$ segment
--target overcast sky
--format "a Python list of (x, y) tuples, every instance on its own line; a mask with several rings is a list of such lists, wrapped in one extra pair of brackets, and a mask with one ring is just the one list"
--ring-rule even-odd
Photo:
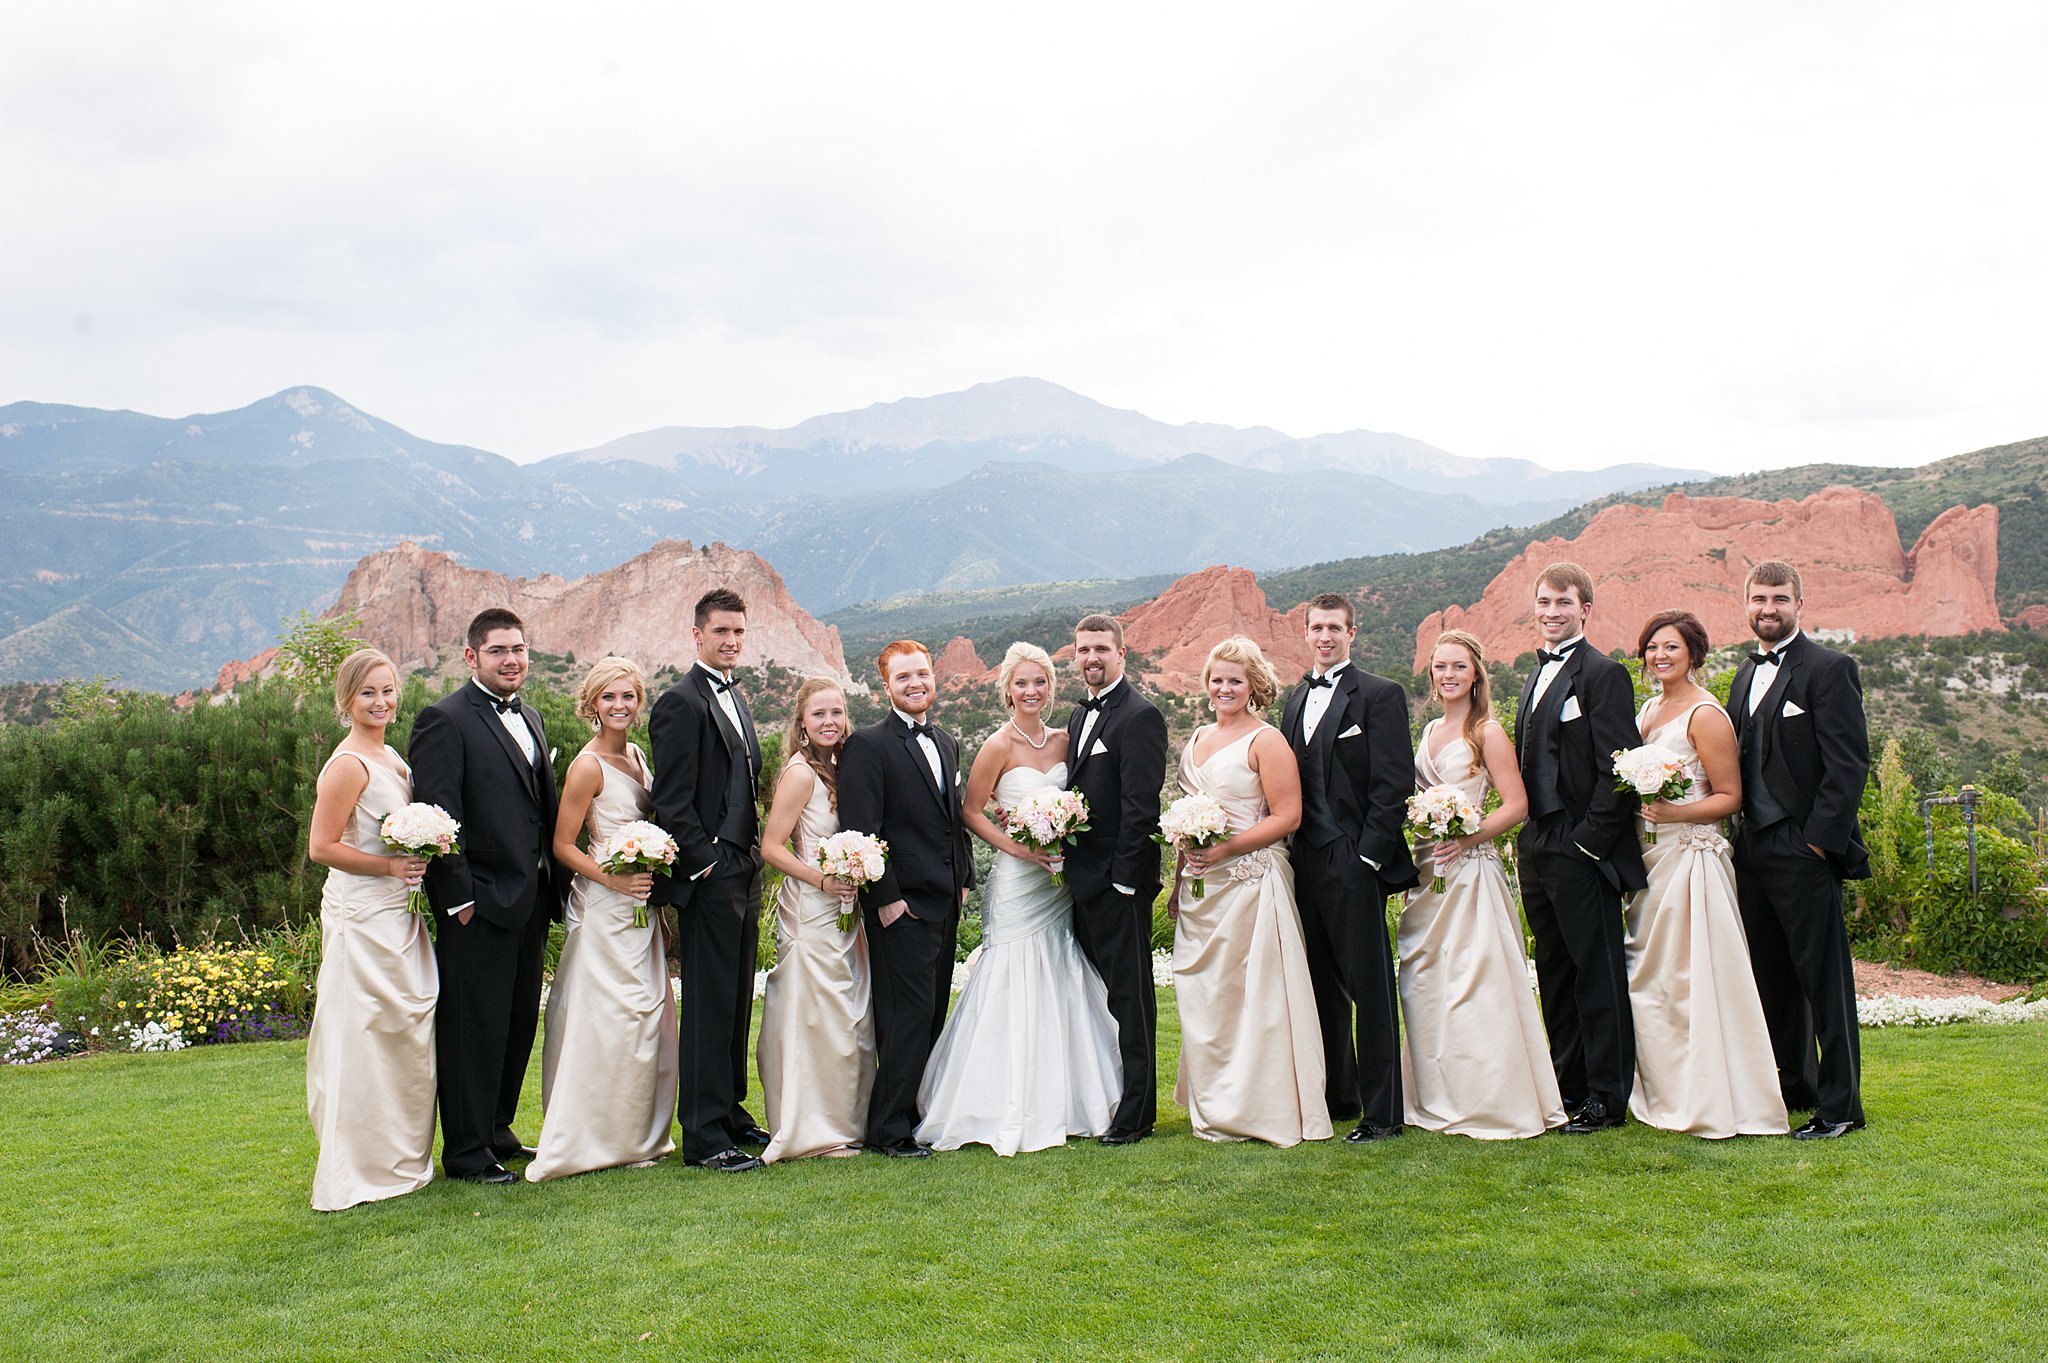
[(1296, 435), (1361, 427), (1402, 432), (1465, 455), (1516, 455), (1567, 468), (1638, 459), (1727, 470), (1823, 460), (1902, 464), (2048, 433), (2048, 78), (2048, 5), (1880, 0), (1673, 3), (997, 4), (117, 4), (8, 0), (0, 25), (0, 402), (31, 399), (179, 415), (237, 407), (291, 384), (318, 384), (420, 435), (531, 459), (661, 424), (768, 424), (1026, 373), (1165, 420), (1271, 425)]

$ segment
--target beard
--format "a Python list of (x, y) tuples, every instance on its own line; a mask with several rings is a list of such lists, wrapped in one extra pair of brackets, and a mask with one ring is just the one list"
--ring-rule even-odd
[(1771, 620), (1752, 615), (1749, 622), (1753, 633), (1761, 642), (1774, 645), (1783, 641), (1798, 629), (1797, 618), (1789, 620), (1782, 616)]

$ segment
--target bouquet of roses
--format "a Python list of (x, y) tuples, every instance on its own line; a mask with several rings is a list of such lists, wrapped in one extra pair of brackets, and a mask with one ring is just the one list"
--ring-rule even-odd
[[(871, 835), (852, 830), (843, 830), (824, 838), (816, 853), (816, 863), (824, 874), (858, 886), (864, 886), (878, 881), (884, 872), (888, 849), (886, 842)], [(837, 918), (837, 926), (842, 933), (853, 928), (855, 913), (849, 900)]]
[[(1162, 814), (1160, 822), (1161, 832), (1153, 839), (1163, 846), (1170, 846), (1181, 854), (1193, 848), (1212, 846), (1225, 841), (1230, 835), (1226, 811), (1214, 797), (1203, 793), (1192, 793), (1176, 799)], [(1193, 879), (1191, 893), (1193, 898), (1202, 899), (1205, 893), (1204, 879), (1198, 876)]]
[(1085, 797), (1078, 791), (1040, 787), (1029, 793), (1013, 808), (1001, 811), (1002, 825), (1008, 834), (1031, 849), (1053, 855), (1050, 868), (1054, 885), (1063, 885), (1063, 859), (1059, 852), (1068, 838), (1089, 829), (1089, 810)]
[[(592, 849), (592, 856), (608, 874), (643, 872), (666, 876), (671, 874), (679, 849), (672, 836), (656, 824), (635, 820), (622, 825)], [(641, 929), (648, 925), (646, 901), (635, 901), (633, 926)]]
[[(1462, 837), (1476, 831), (1484, 817), (1483, 812), (1456, 785), (1438, 784), (1415, 793), (1408, 798), (1408, 827), (1424, 839), (1432, 842)], [(1437, 874), (1432, 877), (1431, 892), (1440, 893), (1445, 889), (1444, 876)]]
[[(1677, 800), (1690, 790), (1693, 781), (1685, 769), (1685, 759), (1669, 749), (1653, 743), (1626, 750), (1616, 749), (1612, 755), (1617, 790), (1634, 792), (1644, 801)], [(1645, 839), (1646, 845), (1656, 845), (1657, 826), (1648, 824)]]
[[(416, 802), (396, 809), (384, 817), (380, 825), (380, 836), (386, 846), (394, 852), (430, 859), (436, 856), (461, 851), (457, 840), (461, 824), (439, 806)], [(408, 893), (408, 908), (414, 912), (425, 913), (428, 903), (423, 889), (415, 888)]]

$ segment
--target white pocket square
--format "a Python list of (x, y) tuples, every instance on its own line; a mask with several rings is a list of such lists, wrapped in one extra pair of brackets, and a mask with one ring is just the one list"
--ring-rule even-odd
[(1098, 739), (1090, 750), (1089, 755), (1101, 755), (1106, 754), (1108, 750), (1103, 742)]
[(1807, 713), (1794, 702), (1788, 699), (1781, 710), (1781, 717), (1794, 717)]
[(955, 779), (955, 785), (957, 789), (962, 783), (962, 775), (956, 770)]
[(1352, 725), (1337, 735), (1338, 739), (1343, 739), (1358, 736), (1362, 733), (1361, 727), (1356, 725)]
[(1567, 722), (1581, 718), (1582, 710), (1579, 702), (1576, 696), (1570, 696), (1565, 699), (1560, 712), (1560, 722)]

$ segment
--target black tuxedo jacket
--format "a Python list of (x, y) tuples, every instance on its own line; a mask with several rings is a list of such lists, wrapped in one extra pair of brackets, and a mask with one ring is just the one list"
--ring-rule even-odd
[(1644, 888), (1647, 881), (1634, 823), (1639, 801), (1633, 793), (1616, 789), (1612, 753), (1642, 745), (1636, 722), (1633, 686), (1627, 669), (1582, 641), (1571, 650), (1539, 704), (1530, 703), (1541, 665), (1526, 681), (1517, 714), (1516, 733), (1520, 766), (1530, 805), (1529, 833), (1534, 833), (1541, 818), (1562, 812), (1566, 817), (1566, 845), (1553, 850), (1570, 852), (1573, 845), (1598, 860), (1604, 879), (1623, 893)]
[(1075, 837), (1066, 856), (1065, 874), (1077, 902), (1092, 899), (1120, 884), (1133, 890), (1140, 901), (1149, 905), (1161, 889), (1160, 848), (1152, 839), (1159, 832), (1160, 796), (1165, 780), (1167, 729), (1163, 716), (1126, 676), (1106, 694), (1084, 752), (1079, 748), (1087, 710), (1078, 704), (1069, 716), (1068, 788), (1081, 792), (1089, 805), (1089, 830)]
[(1312, 739), (1303, 737), (1303, 718), (1310, 687), (1307, 677), (1289, 696), (1283, 711), (1282, 732), (1293, 748), (1303, 777), (1304, 819), (1296, 838), (1317, 849), (1342, 838), (1358, 855), (1378, 864), (1380, 881), (1390, 890), (1404, 890), (1418, 884), (1417, 871), (1403, 833), (1407, 798), (1414, 789), (1414, 756), (1411, 748), (1407, 696), (1397, 684), (1359, 669), (1354, 663), (1335, 672), (1331, 698)]
[(473, 680), (425, 710), (415, 719), (409, 746), (415, 800), (440, 806), (460, 823), (459, 852), (430, 858), (424, 884), (436, 921), (452, 908), (470, 902), (485, 920), (505, 929), (522, 929), (537, 906), (551, 918), (560, 918), (567, 875), (553, 863), (552, 845), (558, 803), (550, 749), (540, 716), (532, 706), (523, 706), (520, 715), (531, 736), (537, 758), (530, 764), (496, 712), (490, 696)]
[[(1739, 666), (1730, 689), (1729, 712), (1744, 757), (1761, 744), (1762, 769), (1771, 794), (1801, 828), (1801, 840), (1823, 849), (1844, 879), (1867, 879), (1870, 867), (1857, 816), (1870, 764), (1859, 669), (1854, 659), (1800, 635), (1782, 650), (1783, 660), (1773, 668), (1761, 668), (1747, 658)], [(1770, 687), (1753, 716), (1750, 710), (1751, 688), (1759, 684)], [(1746, 790), (1744, 804), (1747, 814), (1752, 800)]]
[(973, 866), (962, 816), (958, 742), (935, 724), (930, 732), (941, 759), (941, 780), (935, 785), (928, 762), (908, 727), (893, 712), (877, 724), (850, 734), (841, 753), (838, 790), (840, 827), (877, 836), (889, 845), (883, 876), (862, 890), (861, 901), (874, 909), (902, 899), (913, 917), (936, 920), (958, 911), (963, 890), (973, 884)]
[(733, 692), (743, 724), (737, 731), (716, 700), (716, 682), (705, 669), (693, 664), (684, 677), (658, 697), (649, 715), (649, 739), (653, 768), (652, 819), (677, 839), (678, 855), (673, 874), (655, 879), (652, 903), (686, 905), (697, 883), (695, 875), (720, 861), (716, 838), (722, 838), (731, 853), (757, 858), (758, 820), (755, 801), (762, 754), (747, 705)]

